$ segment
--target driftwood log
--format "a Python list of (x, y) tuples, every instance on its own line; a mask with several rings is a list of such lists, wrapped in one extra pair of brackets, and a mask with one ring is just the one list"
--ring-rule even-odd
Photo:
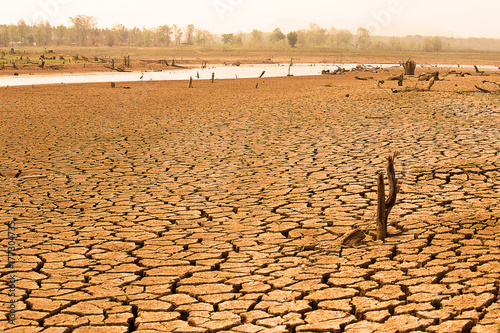
[(500, 89), (500, 83), (499, 83), (492, 81), (487, 80), (483, 80), (482, 82), (483, 84), (486, 83), (490, 83), (495, 85), (499, 87)]
[(394, 164), (394, 160), (397, 155), (396, 153), (388, 157), (387, 169), (387, 173), (389, 188), (389, 193), (386, 200), (385, 193), (385, 187), (384, 183), (383, 172), (379, 172), (377, 182), (378, 188), (377, 211), (377, 240), (381, 240), (384, 241), (387, 236), (387, 225), (388, 217), (392, 209), (396, 202), (396, 196), (398, 191), (397, 180), (395, 176)]
[(359, 245), (363, 240), (366, 237), (364, 232), (359, 229), (355, 229), (345, 234), (342, 240), (342, 246), (347, 247), (351, 247)]
[[(496, 94), (500, 94), (500, 89), (492, 89), (484, 87), (485, 86), (481, 87), (477, 85), (475, 85), (475, 88), (484, 93)], [(495, 85), (500, 88), (500, 84), (496, 82), (492, 81), (484, 80), (482, 82), (483, 84), (488, 83)]]
[(113, 70), (119, 72), (133, 72), (129, 70), (125, 70), (124, 66), (123, 68), (121, 67), (116, 68), (107, 66), (105, 65), (104, 67), (108, 69)]
[(434, 85), (435, 81), (435, 77), (432, 77), (429, 81), (427, 88), (427, 90), (430, 90), (433, 85)]
[(408, 59), (403, 63), (403, 67), (405, 71), (404, 75), (415, 75), (416, 63), (416, 62), (410, 59)]
[(439, 80), (439, 71), (436, 71), (434, 72), (425, 73), (420, 75), (419, 74), (418, 81), (428, 81), (432, 78), (436, 79), (434, 80)]
[(355, 76), (354, 78), (358, 80), (366, 80), (373, 79), (373, 77), (363, 77)]

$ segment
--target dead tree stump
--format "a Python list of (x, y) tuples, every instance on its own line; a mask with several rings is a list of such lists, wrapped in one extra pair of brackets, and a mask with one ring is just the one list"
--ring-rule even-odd
[(398, 86), (403, 86), (403, 75), (400, 75), (398, 78)]
[(192, 83), (193, 79), (194, 78), (190, 77), (189, 85), (188, 88), (193, 88), (193, 87)]
[(403, 66), (405, 70), (405, 75), (415, 75), (416, 64), (415, 61), (411, 60), (412, 59), (407, 59), (403, 64)]
[(389, 194), (387, 200), (385, 197), (385, 188), (383, 176), (383, 172), (379, 172), (377, 181), (378, 189), (377, 212), (377, 240), (381, 240), (384, 241), (387, 236), (387, 223), (390, 212), (395, 204), (396, 200), (396, 195), (398, 191), (397, 184), (397, 180), (395, 176), (394, 164), (394, 160), (396, 156), (396, 152), (388, 157), (387, 172), (389, 188)]
[(129, 68), (130, 68), (130, 56), (124, 56), (124, 67)]
[(215, 73), (212, 73), (211, 83), (214, 83), (215, 77)]
[(132, 67), (130, 65), (130, 55), (128, 56), (124, 56), (124, 67), (128, 68)]

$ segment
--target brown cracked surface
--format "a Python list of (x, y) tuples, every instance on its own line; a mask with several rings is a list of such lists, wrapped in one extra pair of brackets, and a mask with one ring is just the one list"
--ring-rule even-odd
[[(358, 81), (350, 74), (343, 76), (195, 82), (195, 89), (187, 89), (187, 82), (129, 83), (130, 89), (113, 89), (107, 84), (44, 86), (1, 89), (0, 214), (1, 228), (0, 332), (173, 332), (182, 333), (201, 332), (499, 332), (500, 302), (497, 295), (500, 281), (500, 130), (500, 104), (498, 97), (473, 91), (483, 77), (449, 77), (435, 84), (432, 92), (394, 93), (375, 87), (374, 81)], [(396, 149), (400, 152), (395, 164), (401, 190), (389, 220), (391, 225), (386, 243), (373, 242), (369, 237), (358, 247), (341, 247), (342, 237), (354, 228), (374, 228), (377, 171), (385, 167), (385, 158)], [(17, 262), (14, 270), (7, 267), (8, 221), (16, 223)], [(8, 278), (16, 273), (16, 325), (7, 322), (9, 299)]]

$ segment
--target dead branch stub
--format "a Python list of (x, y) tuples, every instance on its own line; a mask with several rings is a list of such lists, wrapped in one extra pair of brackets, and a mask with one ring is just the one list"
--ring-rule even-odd
[(394, 164), (394, 160), (397, 155), (396, 153), (388, 157), (387, 169), (387, 173), (389, 188), (389, 193), (387, 199), (385, 197), (385, 187), (384, 183), (383, 172), (378, 173), (377, 185), (378, 187), (377, 212), (377, 239), (384, 241), (387, 236), (387, 225), (388, 217), (392, 209), (396, 202), (396, 196), (398, 191), (397, 184), (397, 180), (395, 176)]

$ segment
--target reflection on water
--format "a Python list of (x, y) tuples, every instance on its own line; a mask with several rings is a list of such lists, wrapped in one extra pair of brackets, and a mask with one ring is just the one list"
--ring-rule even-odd
[[(122, 82), (147, 81), (180, 80), (189, 80), (190, 76), (195, 80), (199, 79), (204, 80), (211, 79), (213, 72), (216, 79), (257, 78), (265, 71), (264, 77), (283, 77), (289, 74), (297, 76), (320, 75), (322, 70), (328, 70), (332, 71), (336, 69), (340, 66), (349, 69), (355, 68), (357, 64), (295, 64), (290, 68), (288, 64), (276, 65), (259, 65), (225, 66), (221, 65), (202, 69), (195, 69), (171, 71), (153, 72), (109, 73), (77, 74), (51, 75), (24, 75), (12, 77), (0, 77), (0, 86), (13, 86), (47, 84), (76, 83)], [(364, 66), (382, 67), (384, 68), (395, 67), (399, 67), (399, 64), (373, 64)], [(493, 66), (481, 66), (481, 68), (490, 69), (497, 69)], [(460, 67), (443, 65), (442, 67), (449, 69)], [(471, 66), (462, 66), (459, 68), (466, 69), (474, 68)]]

